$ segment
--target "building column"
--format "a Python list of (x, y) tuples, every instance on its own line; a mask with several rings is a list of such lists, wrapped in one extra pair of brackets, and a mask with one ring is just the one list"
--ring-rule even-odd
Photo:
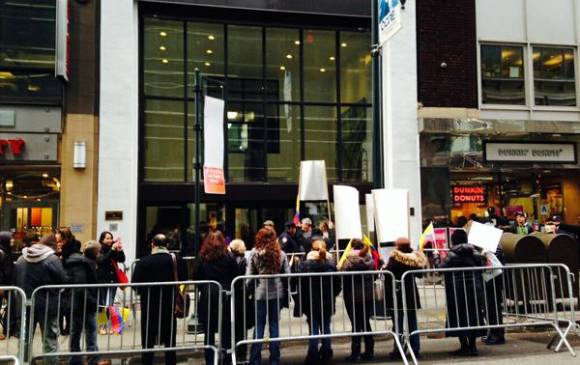
[(421, 190), (420, 171), (419, 134), (417, 112), (417, 62), (415, 1), (408, 1), (402, 11), (402, 28), (382, 48), (383, 100), (383, 143), (385, 188), (403, 188), (409, 191), (410, 206), (414, 211), (414, 215), (410, 217), (410, 237), (412, 241), (418, 242), (422, 230), (421, 207)]

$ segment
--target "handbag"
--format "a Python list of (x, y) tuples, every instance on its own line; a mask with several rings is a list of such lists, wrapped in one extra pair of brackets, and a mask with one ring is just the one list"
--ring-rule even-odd
[(117, 261), (113, 260), (112, 259), (112, 264), (115, 270), (117, 281), (120, 284), (128, 284), (129, 282), (129, 280), (125, 272), (119, 268)]
[(380, 302), (384, 300), (385, 296), (384, 275), (380, 274), (377, 279), (374, 280), (374, 292), (375, 300)]
[[(176, 292), (175, 301), (174, 313), (177, 318), (185, 318), (189, 315), (190, 305), (190, 298), (189, 294), (185, 293), (184, 286), (178, 284)], [(179, 281), (176, 258), (175, 254), (171, 253), (173, 268), (174, 277), (174, 281)]]

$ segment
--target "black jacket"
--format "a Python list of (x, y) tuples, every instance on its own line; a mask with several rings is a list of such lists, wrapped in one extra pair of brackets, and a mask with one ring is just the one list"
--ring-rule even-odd
[[(67, 272), (70, 284), (94, 284), (98, 283), (97, 278), (97, 263), (77, 252), (70, 255), (65, 261), (65, 268)], [(73, 306), (75, 313), (95, 313), (97, 309), (97, 290), (93, 288), (84, 288), (80, 289), (73, 289), (72, 300), (71, 304)]]
[(101, 255), (98, 261), (98, 266), (97, 275), (99, 283), (118, 283), (117, 274), (113, 264), (113, 260), (119, 263), (124, 263), (126, 258), (123, 251), (118, 251), (114, 250), (110, 247), (103, 244), (101, 250)]
[(0, 247), (0, 286), (7, 286), (11, 285), (12, 281), (12, 277), (14, 268), (14, 264), (12, 260), (12, 256), (10, 250), (4, 247)]
[[(405, 253), (396, 249), (391, 252), (386, 269), (392, 273), (397, 281), (396, 286), (397, 310), (403, 310), (402, 290), (400, 281), (404, 273), (411, 270), (419, 270), (423, 268), (427, 265), (427, 260), (424, 254), (420, 252), (415, 252)], [(407, 309), (420, 309), (421, 307), (418, 291), (415, 280), (419, 275), (416, 274), (411, 276), (407, 276), (405, 280), (405, 296)], [(394, 306), (392, 292), (392, 280), (390, 276), (386, 274), (385, 279), (385, 298), (388, 310), (393, 310)]]
[(319, 322), (325, 317), (331, 317), (335, 312), (335, 300), (341, 290), (341, 276), (336, 275), (332, 276), (321, 276), (316, 273), (329, 273), (337, 271), (334, 262), (330, 261), (318, 261), (318, 251), (311, 251), (308, 255), (306, 260), (299, 265), (299, 272), (304, 273), (310, 273), (313, 275), (300, 277), (297, 289), (300, 295), (300, 301), (295, 304), (299, 306), (299, 311), (310, 319), (315, 317)]
[[(343, 278), (343, 295), (345, 301), (363, 302), (369, 302), (373, 300), (374, 292), (374, 287), (373, 285), (374, 277), (371, 273), (362, 275), (358, 274), (354, 275), (345, 275)], [(347, 257), (341, 268), (342, 271), (369, 271), (373, 270), (374, 262), (370, 252), (363, 257), (359, 256), (359, 251), (353, 250)]]
[(293, 238), (287, 231), (285, 231), (278, 237), (280, 244), (281, 248), (285, 253), (290, 254), (300, 252), (300, 246), (296, 240), (294, 236)]

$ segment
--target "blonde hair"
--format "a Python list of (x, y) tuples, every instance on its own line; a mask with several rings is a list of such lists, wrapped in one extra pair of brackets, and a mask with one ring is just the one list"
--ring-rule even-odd
[(319, 255), (318, 257), (318, 261), (326, 261), (326, 253), (327, 253), (325, 241), (321, 240), (317, 240), (312, 243), (312, 250), (314, 251), (318, 251)]
[(240, 255), (244, 255), (246, 251), (246, 247), (244, 241), (240, 239), (235, 239), (230, 243), (229, 247), (230, 251), (235, 254)]

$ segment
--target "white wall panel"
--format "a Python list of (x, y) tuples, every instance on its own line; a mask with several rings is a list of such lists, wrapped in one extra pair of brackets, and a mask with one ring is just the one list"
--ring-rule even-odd
[(524, 13), (524, 0), (476, 0), (477, 37), (481, 41), (525, 42), (526, 36), (526, 29)]
[(574, 18), (574, 7), (573, 0), (527, 0), (528, 22), (528, 41), (533, 44), (538, 43), (566, 45), (570, 45), (576, 42)]

